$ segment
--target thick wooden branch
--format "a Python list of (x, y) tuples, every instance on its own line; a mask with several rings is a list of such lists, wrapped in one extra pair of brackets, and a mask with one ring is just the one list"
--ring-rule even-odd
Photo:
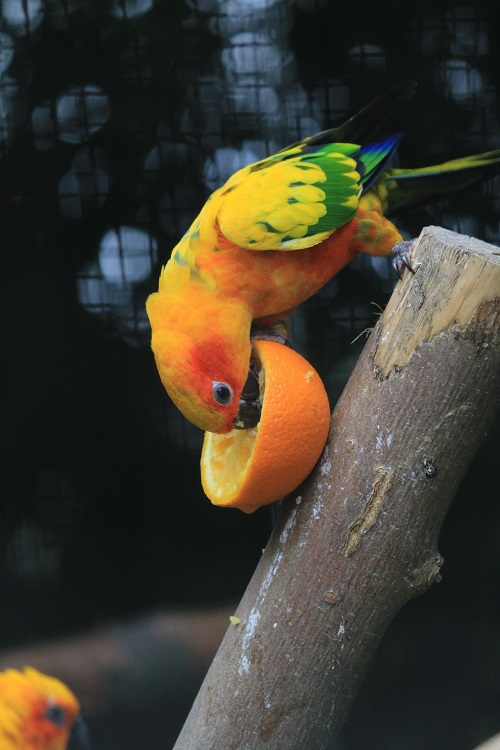
[(450, 503), (494, 413), (500, 392), (500, 259), (496, 247), (431, 226), (422, 232), (413, 257), (417, 275), (405, 273), (368, 342), (333, 415), (330, 438), (318, 466), (299, 493), (285, 502), (280, 519), (236, 613), (241, 623), (229, 627), (176, 744), (174, 750), (291, 750), (330, 748), (345, 719), (370, 660), (386, 628), (403, 604), (438, 580), (442, 561), (437, 548), (438, 533)]

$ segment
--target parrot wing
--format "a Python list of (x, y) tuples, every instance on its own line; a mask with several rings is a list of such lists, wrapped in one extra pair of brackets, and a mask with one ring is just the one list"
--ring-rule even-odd
[(305, 141), (237, 172), (218, 192), (216, 218), (218, 229), (229, 241), (243, 248), (254, 250), (296, 250), (316, 245), (353, 218), (361, 195), (389, 163), (397, 148), (401, 136), (393, 136), (366, 146), (346, 143), (326, 143), (316, 144)]

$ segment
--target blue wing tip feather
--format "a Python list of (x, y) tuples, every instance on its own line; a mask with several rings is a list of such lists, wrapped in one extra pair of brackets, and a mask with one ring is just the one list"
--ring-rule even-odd
[(361, 155), (377, 152), (389, 154), (391, 152), (397, 147), (404, 134), (395, 134), (362, 146), (361, 147)]
[(359, 157), (360, 162), (366, 167), (365, 172), (362, 176), (363, 193), (368, 189), (378, 177), (383, 170), (389, 165), (396, 152), (403, 134), (395, 134), (361, 147)]

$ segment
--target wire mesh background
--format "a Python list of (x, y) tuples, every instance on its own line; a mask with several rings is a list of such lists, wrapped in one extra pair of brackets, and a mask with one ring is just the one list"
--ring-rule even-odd
[[(149, 609), (237, 600), (250, 576), (271, 529), (267, 510), (249, 517), (211, 507), (201, 491), (198, 466), (202, 435), (178, 414), (163, 392), (152, 361), (144, 301), (156, 285), (159, 269), (210, 193), (238, 168), (304, 136), (339, 123), (391, 85), (412, 77), (419, 82), (419, 93), (391, 122), (392, 131), (408, 133), (400, 148), (401, 164), (415, 166), (499, 147), (500, 9), (497, 2), (336, 3), (325, 0), (44, 0), (0, 0), (0, 149), (4, 384), (0, 537), (0, 648), (61, 636)], [(447, 561), (442, 586), (402, 612), (383, 645), (340, 744), (346, 748), (468, 748), (498, 728), (498, 641), (494, 647), (492, 601), (498, 591), (498, 509), (493, 508), (499, 442), (490, 437), (469, 475), (447, 522), (441, 545)], [(364, 343), (359, 333), (373, 325), (395, 282), (387, 260), (360, 256), (303, 308), (295, 319), (296, 343), (322, 374), (334, 404)], [(407, 237), (416, 236), (425, 224), (437, 224), (499, 244), (500, 178), (404, 217), (397, 224)], [(168, 747), (183, 718), (167, 711), (141, 747)], [(133, 748), (131, 734), (113, 727), (105, 747)], [(390, 713), (393, 699), (400, 704), (397, 719)]]

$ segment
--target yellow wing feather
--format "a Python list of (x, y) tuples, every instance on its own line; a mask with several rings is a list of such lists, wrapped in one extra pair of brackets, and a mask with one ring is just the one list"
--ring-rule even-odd
[[(360, 175), (356, 170), (356, 162), (342, 153), (332, 152), (322, 155), (321, 164), (312, 160), (305, 160), (302, 154), (282, 161), (269, 163), (254, 170), (247, 168), (231, 178), (217, 194), (217, 221), (222, 234), (238, 246), (256, 250), (292, 250), (310, 247), (320, 242), (351, 218), (357, 208), (360, 191)], [(332, 181), (336, 184), (332, 200)]]

